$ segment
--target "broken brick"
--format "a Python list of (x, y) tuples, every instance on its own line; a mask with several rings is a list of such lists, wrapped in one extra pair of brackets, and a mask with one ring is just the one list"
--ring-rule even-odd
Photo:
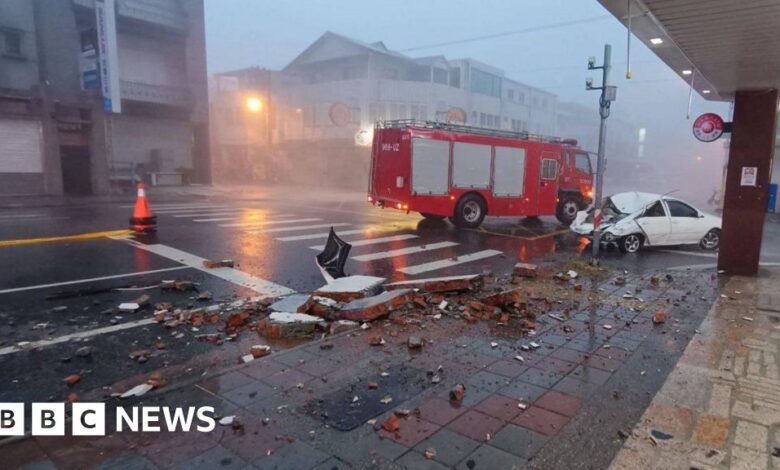
[(382, 429), (386, 431), (392, 433), (397, 433), (400, 429), (400, 420), (395, 414), (391, 414), (385, 421), (382, 425)]
[(385, 282), (385, 278), (369, 276), (355, 275), (336, 279), (332, 282), (321, 287), (312, 293), (313, 296), (323, 297), (344, 303), (370, 296), (379, 291), (381, 284)]
[(659, 310), (655, 312), (652, 319), (654, 324), (660, 324), (665, 322), (666, 315), (664, 311)]
[(521, 289), (518, 288), (489, 295), (481, 299), (481, 302), (486, 305), (494, 307), (505, 307), (517, 304), (522, 304), (522, 294)]
[(455, 276), (432, 278), (397, 282), (384, 285), (385, 289), (390, 290), (394, 290), (406, 288), (417, 289), (421, 291), (432, 293), (451, 292), (455, 292), (473, 290), (480, 288), (483, 284), (483, 280), (481, 275), (468, 275), (466, 276)]
[(415, 336), (410, 336), (408, 339), (407, 344), (408, 348), (412, 350), (417, 350), (422, 348), (424, 344), (424, 340), (422, 338)]
[(250, 348), (250, 354), (256, 359), (266, 356), (270, 353), (270, 346), (264, 345), (255, 345)]
[(465, 395), (465, 391), (466, 389), (465, 385), (461, 384), (457, 384), (450, 390), (449, 395), (450, 402), (461, 403)]
[(513, 269), (513, 274), (518, 277), (533, 278), (537, 277), (537, 266), (533, 264), (525, 263), (517, 263)]
[(81, 380), (81, 376), (78, 374), (74, 374), (67, 376), (64, 380), (65, 385), (69, 387), (72, 387), (77, 384)]
[(258, 333), (268, 338), (290, 338), (299, 339), (311, 337), (322, 320), (318, 317), (306, 314), (297, 313), (273, 312), (265, 320), (261, 320), (257, 325), (257, 329)]
[(398, 290), (385, 292), (376, 296), (359, 299), (353, 301), (346, 305), (337, 315), (341, 319), (346, 319), (356, 321), (371, 321), (384, 316), (410, 302), (414, 295), (413, 291), (409, 289), (400, 289)]
[(207, 269), (223, 268), (225, 267), (230, 268), (234, 268), (234, 261), (229, 259), (216, 261), (210, 260), (203, 260), (203, 266)]

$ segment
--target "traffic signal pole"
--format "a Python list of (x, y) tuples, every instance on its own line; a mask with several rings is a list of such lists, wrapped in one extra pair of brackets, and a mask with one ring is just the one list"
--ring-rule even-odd
[(588, 64), (588, 70), (602, 70), (602, 87), (592, 87), (592, 79), (586, 80), (586, 90), (601, 90), (599, 103), (600, 123), (598, 146), (596, 176), (594, 200), (595, 211), (594, 216), (594, 226), (592, 246), (592, 263), (597, 266), (599, 253), (601, 234), (600, 224), (602, 216), (601, 211), (601, 202), (603, 195), (603, 185), (606, 160), (605, 156), (606, 132), (606, 121), (610, 113), (610, 103), (616, 99), (616, 87), (608, 84), (609, 73), (611, 68), (611, 44), (605, 44), (604, 51), (603, 65), (595, 66), (595, 58), (590, 58)]

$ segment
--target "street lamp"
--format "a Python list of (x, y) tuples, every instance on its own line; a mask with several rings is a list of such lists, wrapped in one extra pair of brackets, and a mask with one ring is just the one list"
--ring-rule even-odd
[(261, 111), (262, 107), (262, 103), (261, 99), (257, 97), (251, 96), (246, 99), (246, 107), (249, 112), (253, 113), (257, 113)]

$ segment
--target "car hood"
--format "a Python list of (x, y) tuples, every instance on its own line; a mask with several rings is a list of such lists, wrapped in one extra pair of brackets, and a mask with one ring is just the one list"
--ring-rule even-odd
[(640, 192), (626, 192), (622, 193), (617, 193), (608, 197), (614, 207), (622, 213), (625, 214), (631, 214), (644, 209), (644, 208), (658, 200), (663, 198), (663, 196), (659, 194)]

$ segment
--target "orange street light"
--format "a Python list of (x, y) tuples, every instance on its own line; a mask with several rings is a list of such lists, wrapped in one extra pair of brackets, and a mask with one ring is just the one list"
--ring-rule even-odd
[(248, 97), (246, 100), (246, 107), (249, 112), (256, 113), (262, 110), (262, 101), (257, 97)]

